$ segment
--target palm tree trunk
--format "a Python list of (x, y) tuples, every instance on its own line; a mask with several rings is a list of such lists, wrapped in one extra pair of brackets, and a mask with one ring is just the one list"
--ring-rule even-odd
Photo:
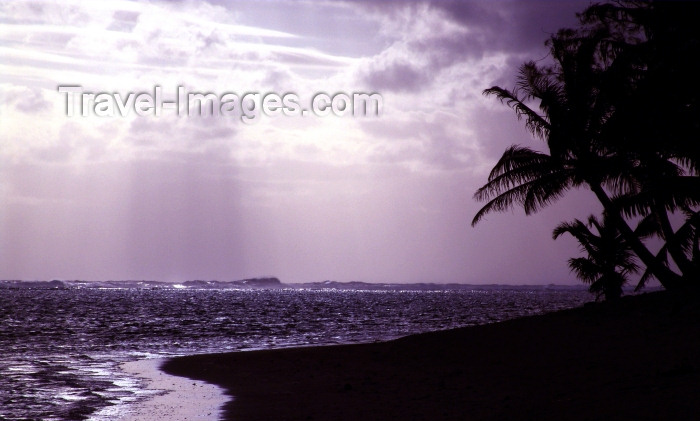
[(628, 243), (634, 252), (667, 290), (678, 289), (682, 284), (682, 278), (662, 263), (658, 261), (629, 226), (627, 222), (622, 216), (618, 208), (612, 201), (599, 183), (588, 182), (589, 186), (605, 209), (606, 213), (612, 218), (621, 234)]
[[(700, 266), (700, 211), (695, 213), (688, 217), (688, 222), (692, 227), (692, 261), (696, 266)], [(696, 280), (700, 282), (700, 278)]]
[(697, 279), (698, 275), (698, 269), (694, 263), (685, 255), (676, 238), (676, 235), (670, 223), (665, 207), (654, 201), (653, 210), (662, 231), (666, 244), (669, 253), (686, 279)]

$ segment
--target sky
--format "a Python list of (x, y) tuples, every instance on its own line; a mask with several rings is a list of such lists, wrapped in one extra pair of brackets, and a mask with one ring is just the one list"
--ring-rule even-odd
[[(589, 1), (247, 1), (12, 1), (0, 3), (0, 279), (73, 279), (228, 280), (275, 275), (283, 281), (448, 282), (480, 284), (577, 284), (565, 262), (580, 253), (573, 238), (551, 239), (556, 224), (601, 210), (590, 193), (578, 190), (536, 215), (526, 216), (521, 209), (489, 216), (473, 228), (470, 221), (481, 205), (472, 198), (505, 148), (514, 143), (541, 149), (541, 141), (531, 138), (510, 109), (481, 92), (494, 85), (512, 89), (519, 65), (528, 60), (547, 61), (546, 39), (559, 28), (576, 25), (575, 13), (584, 9)], [(231, 116), (178, 116), (174, 111), (160, 115), (67, 116), (65, 95), (57, 87), (77, 85), (87, 92), (152, 92), (157, 85), (171, 98), (179, 87), (202, 93), (296, 93), (303, 101), (318, 93), (379, 93), (383, 99), (380, 116), (262, 116), (250, 124)]]

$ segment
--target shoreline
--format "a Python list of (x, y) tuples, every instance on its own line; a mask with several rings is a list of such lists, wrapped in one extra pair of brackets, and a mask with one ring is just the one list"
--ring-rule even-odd
[[(229, 399), (224, 390), (218, 386), (199, 380), (195, 380), (184, 377), (170, 375), (161, 370), (161, 366), (168, 359), (162, 358), (138, 360), (120, 364), (120, 368), (125, 372), (139, 378), (145, 382), (145, 391), (139, 394), (145, 398), (126, 405), (120, 408), (108, 407), (105, 414), (111, 418), (120, 421), (196, 421), (216, 421), (221, 419), (222, 413), (221, 408)], [(191, 399), (194, 395), (198, 399)]]
[(221, 386), (232, 398), (223, 407), (223, 420), (302, 419), (370, 420), (391, 419), (532, 419), (545, 420), (580, 419), (683, 419), (700, 412), (695, 391), (700, 390), (700, 307), (693, 301), (662, 292), (626, 297), (616, 304), (594, 304), (574, 309), (471, 327), (413, 335), (386, 342), (197, 355), (168, 359), (161, 368), (166, 373), (209, 382)]

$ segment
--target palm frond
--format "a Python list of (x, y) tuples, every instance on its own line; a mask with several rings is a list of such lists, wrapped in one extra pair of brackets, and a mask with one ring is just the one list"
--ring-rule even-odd
[(491, 212), (500, 212), (510, 209), (516, 204), (522, 205), (527, 216), (545, 207), (563, 196), (564, 192), (572, 186), (569, 175), (562, 172), (556, 172), (528, 181), (505, 190), (487, 185), (478, 190), (474, 197), (481, 201), (494, 197), (476, 213), (472, 221), (472, 226), (476, 225), (485, 215)]
[(541, 139), (545, 139), (551, 128), (550, 124), (545, 117), (533, 110), (528, 106), (518, 97), (516, 93), (496, 86), (492, 87), (483, 91), (484, 96), (494, 96), (515, 111), (518, 120), (525, 118), (526, 128), (535, 136)]
[(582, 250), (587, 253), (592, 260), (596, 260), (595, 256), (600, 254), (599, 238), (595, 234), (591, 232), (587, 225), (579, 220), (577, 219), (572, 222), (564, 222), (557, 226), (553, 232), (553, 238), (555, 239), (565, 233), (572, 235), (578, 242)]
[(592, 260), (582, 257), (568, 259), (568, 264), (571, 269), (579, 279), (586, 283), (590, 284), (596, 281), (600, 275), (600, 270), (599, 266), (595, 264)]
[[(493, 193), (497, 192), (496, 186), (500, 186), (501, 189), (510, 187), (533, 179), (542, 175), (548, 174), (559, 169), (559, 165), (548, 155), (528, 148), (517, 145), (512, 145), (504, 151), (502, 156), (491, 171), (488, 177), (488, 182), (486, 186), (490, 186), (487, 190)], [(485, 190), (482, 187), (479, 191)]]

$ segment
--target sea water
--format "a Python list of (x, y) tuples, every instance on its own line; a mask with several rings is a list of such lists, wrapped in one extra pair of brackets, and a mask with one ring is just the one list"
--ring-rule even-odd
[(99, 414), (119, 413), (118, 408), (150, 396), (140, 380), (120, 370), (119, 363), (141, 359), (201, 353), (330, 344), (370, 342), (395, 338), (415, 333), (481, 324), (578, 306), (593, 298), (584, 289), (566, 288), (475, 288), (404, 290), (400, 288), (379, 290), (355, 290), (287, 288), (264, 290), (168, 288), (89, 288), (83, 287), (45, 288), (0, 287), (0, 420), (104, 420)]

